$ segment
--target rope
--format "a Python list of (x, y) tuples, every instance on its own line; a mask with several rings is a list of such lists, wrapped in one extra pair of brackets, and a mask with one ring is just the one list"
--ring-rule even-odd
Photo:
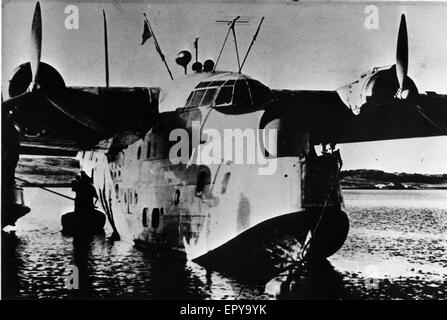
[(307, 248), (310, 247), (311, 242), (313, 238), (313, 235), (317, 233), (316, 232), (322, 220), (324, 213), (326, 209), (331, 196), (334, 190), (337, 180), (338, 182), (339, 175), (341, 171), (342, 166), (341, 162), (336, 173), (331, 189), (326, 198), (324, 205), (322, 209), (318, 220), (317, 223), (311, 233), (311, 236), (308, 241), (304, 245), (300, 255), (301, 255), (301, 259), (303, 260), (306, 258)]
[[(303, 248), (300, 253), (299, 261), (288, 266), (285, 271), (289, 270), (290, 272), (293, 268), (298, 267), (298, 272), (302, 268), (307, 257), (307, 250), (310, 246), (313, 239), (313, 235), (317, 233), (316, 232), (322, 220), (323, 216), (328, 204), (330, 198), (334, 190), (337, 180), (338, 182), (339, 175), (341, 171), (342, 166), (342, 162), (339, 160), (339, 165), (330, 191), (327, 196), (317, 222), (313, 230), (311, 232), (309, 229), (310, 237), (303, 246)], [(290, 273), (286, 282), (289, 282)]]
[(28, 184), (32, 186), (34, 186), (49, 192), (60, 196), (67, 199), (74, 201), (75, 199), (73, 198), (60, 193), (49, 189), (38, 185), (38, 184), (33, 183), (23, 179), (16, 177), (15, 178), (15, 179)]

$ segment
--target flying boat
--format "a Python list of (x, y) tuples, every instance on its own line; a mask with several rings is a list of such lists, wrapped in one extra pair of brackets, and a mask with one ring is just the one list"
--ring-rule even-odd
[[(101, 205), (115, 234), (140, 246), (178, 253), (206, 267), (253, 275), (273, 275), (292, 262), (305, 257), (327, 258), (341, 248), (348, 234), (349, 221), (344, 209), (339, 177), (342, 164), (340, 153), (333, 149), (320, 155), (315, 152), (315, 146), (321, 145), (435, 136), (447, 134), (447, 96), (433, 92), (421, 93), (408, 74), (408, 45), (406, 21), (402, 14), (398, 33), (395, 65), (373, 69), (346, 86), (334, 91), (290, 90), (273, 89), (241, 72), (244, 60), (238, 71), (219, 71), (214, 62), (204, 70), (196, 67), (195, 72), (174, 80), (164, 87), (112, 87), (107, 85), (102, 87), (67, 87), (60, 73), (48, 63), (41, 61), (42, 39), (41, 8), (37, 1), (32, 22), (30, 61), (20, 65), (13, 73), (2, 106), (3, 120), (10, 133), (8, 137), (10, 160), (6, 162), (9, 172), (14, 170), (18, 154), (65, 155), (76, 156), (82, 169), (90, 175), (99, 195)], [(214, 150), (216, 137), (227, 137), (228, 129), (234, 134), (230, 138), (241, 143), (233, 151), (255, 150), (255, 157), (245, 154), (246, 161), (239, 162), (226, 151)], [(176, 62), (186, 69), (192, 55), (187, 51), (181, 51)], [(172, 161), (172, 151), (174, 147), (184, 150), (187, 157)], [(199, 157), (200, 150), (213, 150), (213, 157)], [(172, 132), (184, 132), (189, 139), (183, 142)], [(12, 194), (4, 204), (12, 205), (17, 197)], [(234, 28), (237, 18), (229, 22), (228, 35)], [(13, 214), (14, 210), (2, 209), (2, 216)], [(263, 172), (272, 163), (274, 171)], [(265, 133), (270, 130), (275, 133), (271, 136)]]

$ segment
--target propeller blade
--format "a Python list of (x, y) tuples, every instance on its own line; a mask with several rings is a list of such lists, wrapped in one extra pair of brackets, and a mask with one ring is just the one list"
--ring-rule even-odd
[(31, 32), (31, 43), (30, 60), (32, 76), (32, 84), (37, 83), (39, 66), (40, 61), (41, 57), (42, 37), (42, 25), (41, 16), (40, 3), (37, 1), (36, 5), (33, 18)]
[(397, 42), (396, 61), (396, 71), (397, 77), (399, 84), (400, 89), (403, 89), (405, 79), (407, 75), (408, 67), (408, 39), (406, 23), (405, 15), (403, 13), (401, 16), (401, 20), (399, 29)]

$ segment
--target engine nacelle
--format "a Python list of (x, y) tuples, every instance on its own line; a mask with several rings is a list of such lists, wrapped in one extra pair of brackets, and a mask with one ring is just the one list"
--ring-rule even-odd
[[(28, 136), (35, 136), (47, 131), (55, 123), (60, 123), (59, 119), (53, 111), (53, 107), (49, 102), (35, 97), (30, 104), (20, 105), (14, 106), (14, 109), (4, 111), (9, 112), (9, 116), (17, 128), (24, 134)], [(27, 62), (20, 65), (13, 71), (9, 81), (9, 85), (7, 95), (7, 99), (15, 97), (27, 91), (30, 85), (32, 78), (30, 63)], [(40, 88), (48, 92), (65, 89), (65, 83), (62, 77), (57, 70), (50, 65), (43, 62), (40, 62), (37, 82)], [(36, 113), (34, 110), (40, 110)]]
[[(355, 114), (359, 114), (362, 106), (366, 103), (378, 104), (389, 100), (395, 97), (399, 89), (399, 84), (397, 78), (395, 65), (390, 67), (378, 68), (373, 69), (372, 71), (362, 75), (360, 79), (352, 83), (337, 90), (337, 92), (342, 100)], [(418, 95), (418, 90), (412, 79), (406, 77), (404, 85), (405, 90), (404, 99), (412, 99)]]
[[(27, 90), (32, 80), (31, 67), (29, 61), (20, 65), (15, 69), (13, 71), (9, 81), (8, 94), (10, 98), (14, 97), (23, 93)], [(59, 90), (65, 88), (65, 83), (61, 75), (55, 68), (48, 64), (41, 61), (39, 65), (39, 70), (37, 82), (42, 89), (53, 90)]]

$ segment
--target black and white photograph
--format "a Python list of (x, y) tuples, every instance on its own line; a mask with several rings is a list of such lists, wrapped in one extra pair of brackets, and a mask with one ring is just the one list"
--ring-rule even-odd
[[(447, 1), (288, 0), (3, 0), (1, 7), (1, 73), (2, 77), (1, 164), (1, 300), (184, 300), (173, 314), (206, 317), (239, 315), (272, 316), (264, 300), (447, 300)], [(246, 300), (248, 304), (202, 305), (204, 300)]]

